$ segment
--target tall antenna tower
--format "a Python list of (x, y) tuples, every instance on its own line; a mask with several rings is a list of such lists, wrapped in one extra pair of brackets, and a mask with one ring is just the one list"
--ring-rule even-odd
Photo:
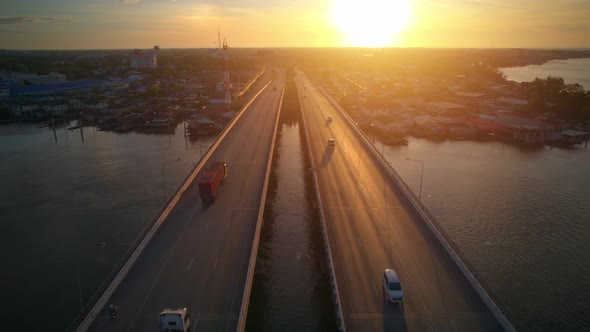
[(229, 62), (228, 45), (226, 40), (224, 37), (223, 44), (223, 48), (224, 70), (224, 76), (225, 98), (225, 102), (228, 109), (231, 107), (231, 86), (230, 79), (229, 66)]
[(220, 50), (221, 46), (220, 32), (219, 23), (218, 25), (218, 38), (217, 47), (218, 51)]

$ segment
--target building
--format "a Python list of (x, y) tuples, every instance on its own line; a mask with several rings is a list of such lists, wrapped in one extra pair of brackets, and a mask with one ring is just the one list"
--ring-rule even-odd
[(68, 111), (69, 111), (70, 107), (70, 105), (66, 102), (61, 102), (55, 101), (57, 102), (51, 102), (44, 105), (43, 108), (46, 112), (53, 114), (62, 115)]
[(129, 89), (129, 82), (120, 78), (109, 78), (106, 82), (106, 84), (110, 89), (114, 91), (119, 90), (124, 90)]
[(39, 111), (41, 111), (41, 107), (37, 104), (31, 103), (18, 103), (12, 105), (12, 114), (17, 117), (32, 118), (34, 118)]
[(145, 53), (141, 50), (135, 49), (130, 57), (130, 66), (133, 68), (157, 68), (157, 54), (155, 50), (149, 53)]
[(102, 100), (88, 99), (82, 103), (82, 107), (86, 109), (95, 110), (105, 110), (109, 108), (109, 104), (107, 100)]
[(552, 126), (539, 120), (520, 117), (507, 114), (499, 114), (492, 119), (501, 126), (502, 126), (503, 130), (497, 133), (507, 138), (527, 143), (540, 143), (550, 141), (553, 139), (554, 129)]
[(10, 88), (8, 84), (4, 84), (0, 83), (0, 98), (4, 98), (10, 96)]
[(126, 104), (114, 104), (109, 107), (109, 110), (111, 114), (120, 114), (131, 111), (130, 110), (130, 106), (127, 102)]
[(590, 133), (569, 129), (571, 130), (566, 130), (562, 132), (561, 133), (560, 141), (563, 143), (570, 144), (579, 144), (588, 141), (590, 137)]
[(73, 92), (89, 91), (95, 88), (101, 88), (104, 83), (102, 80), (81, 80), (77, 81), (69, 81), (65, 82), (41, 85), (33, 85), (18, 87), (11, 89), (11, 95), (16, 96), (46, 95)]
[(66, 82), (66, 75), (55, 72), (51, 72), (45, 75), (38, 75), (33, 73), (25, 72), (21, 72), (6, 70), (0, 70), (0, 81), (14, 81), (20, 84), (25, 84), (23, 83), (34, 85), (48, 84), (62, 82)]
[(528, 105), (528, 101), (523, 99), (512, 98), (508, 97), (503, 97), (495, 99), (495, 104), (497, 107), (504, 108), (509, 110), (515, 107), (525, 107)]
[(461, 114), (465, 112), (467, 108), (463, 105), (442, 101), (437, 102), (431, 102), (427, 104), (427, 108), (432, 114), (436, 114), (440, 115), (445, 114)]

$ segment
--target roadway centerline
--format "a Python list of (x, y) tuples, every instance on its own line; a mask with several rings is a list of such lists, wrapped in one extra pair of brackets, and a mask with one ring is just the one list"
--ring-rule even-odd
[(219, 260), (219, 256), (218, 255), (213, 266), (213, 271), (215, 269), (217, 265)]
[(187, 267), (187, 271), (190, 270), (191, 267), (194, 261), (194, 257), (193, 257)]
[(377, 289), (376, 285), (375, 285), (374, 281), (371, 281), (372, 285), (373, 288), (376, 296), (377, 296), (379, 295)]

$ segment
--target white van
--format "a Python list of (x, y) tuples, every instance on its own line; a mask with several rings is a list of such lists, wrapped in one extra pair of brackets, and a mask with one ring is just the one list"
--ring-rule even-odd
[(186, 308), (180, 308), (178, 309), (164, 309), (160, 314), (159, 322), (160, 332), (185, 332), (189, 331), (190, 325), (190, 314), (188, 313)]
[(383, 282), (384, 292), (388, 301), (394, 303), (402, 304), (403, 299), (403, 292), (400, 280), (395, 270), (391, 269), (386, 269), (383, 274)]

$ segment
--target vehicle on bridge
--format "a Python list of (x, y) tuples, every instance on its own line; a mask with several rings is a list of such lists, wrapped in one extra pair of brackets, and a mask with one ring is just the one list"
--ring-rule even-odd
[(228, 167), (226, 163), (222, 161), (218, 161), (212, 163), (204, 172), (201, 176), (199, 182), (199, 191), (203, 202), (208, 203), (215, 201), (221, 184), (226, 177), (228, 172)]
[(385, 294), (388, 301), (393, 303), (397, 303), (401, 305), (403, 298), (403, 292), (400, 280), (395, 270), (391, 269), (386, 269), (383, 275), (383, 285)]
[(335, 140), (333, 139), (328, 139), (328, 147), (334, 149), (335, 147)]
[(189, 331), (190, 325), (190, 314), (188, 313), (186, 308), (179, 308), (177, 309), (164, 309), (160, 314), (159, 324), (160, 332), (185, 332)]

